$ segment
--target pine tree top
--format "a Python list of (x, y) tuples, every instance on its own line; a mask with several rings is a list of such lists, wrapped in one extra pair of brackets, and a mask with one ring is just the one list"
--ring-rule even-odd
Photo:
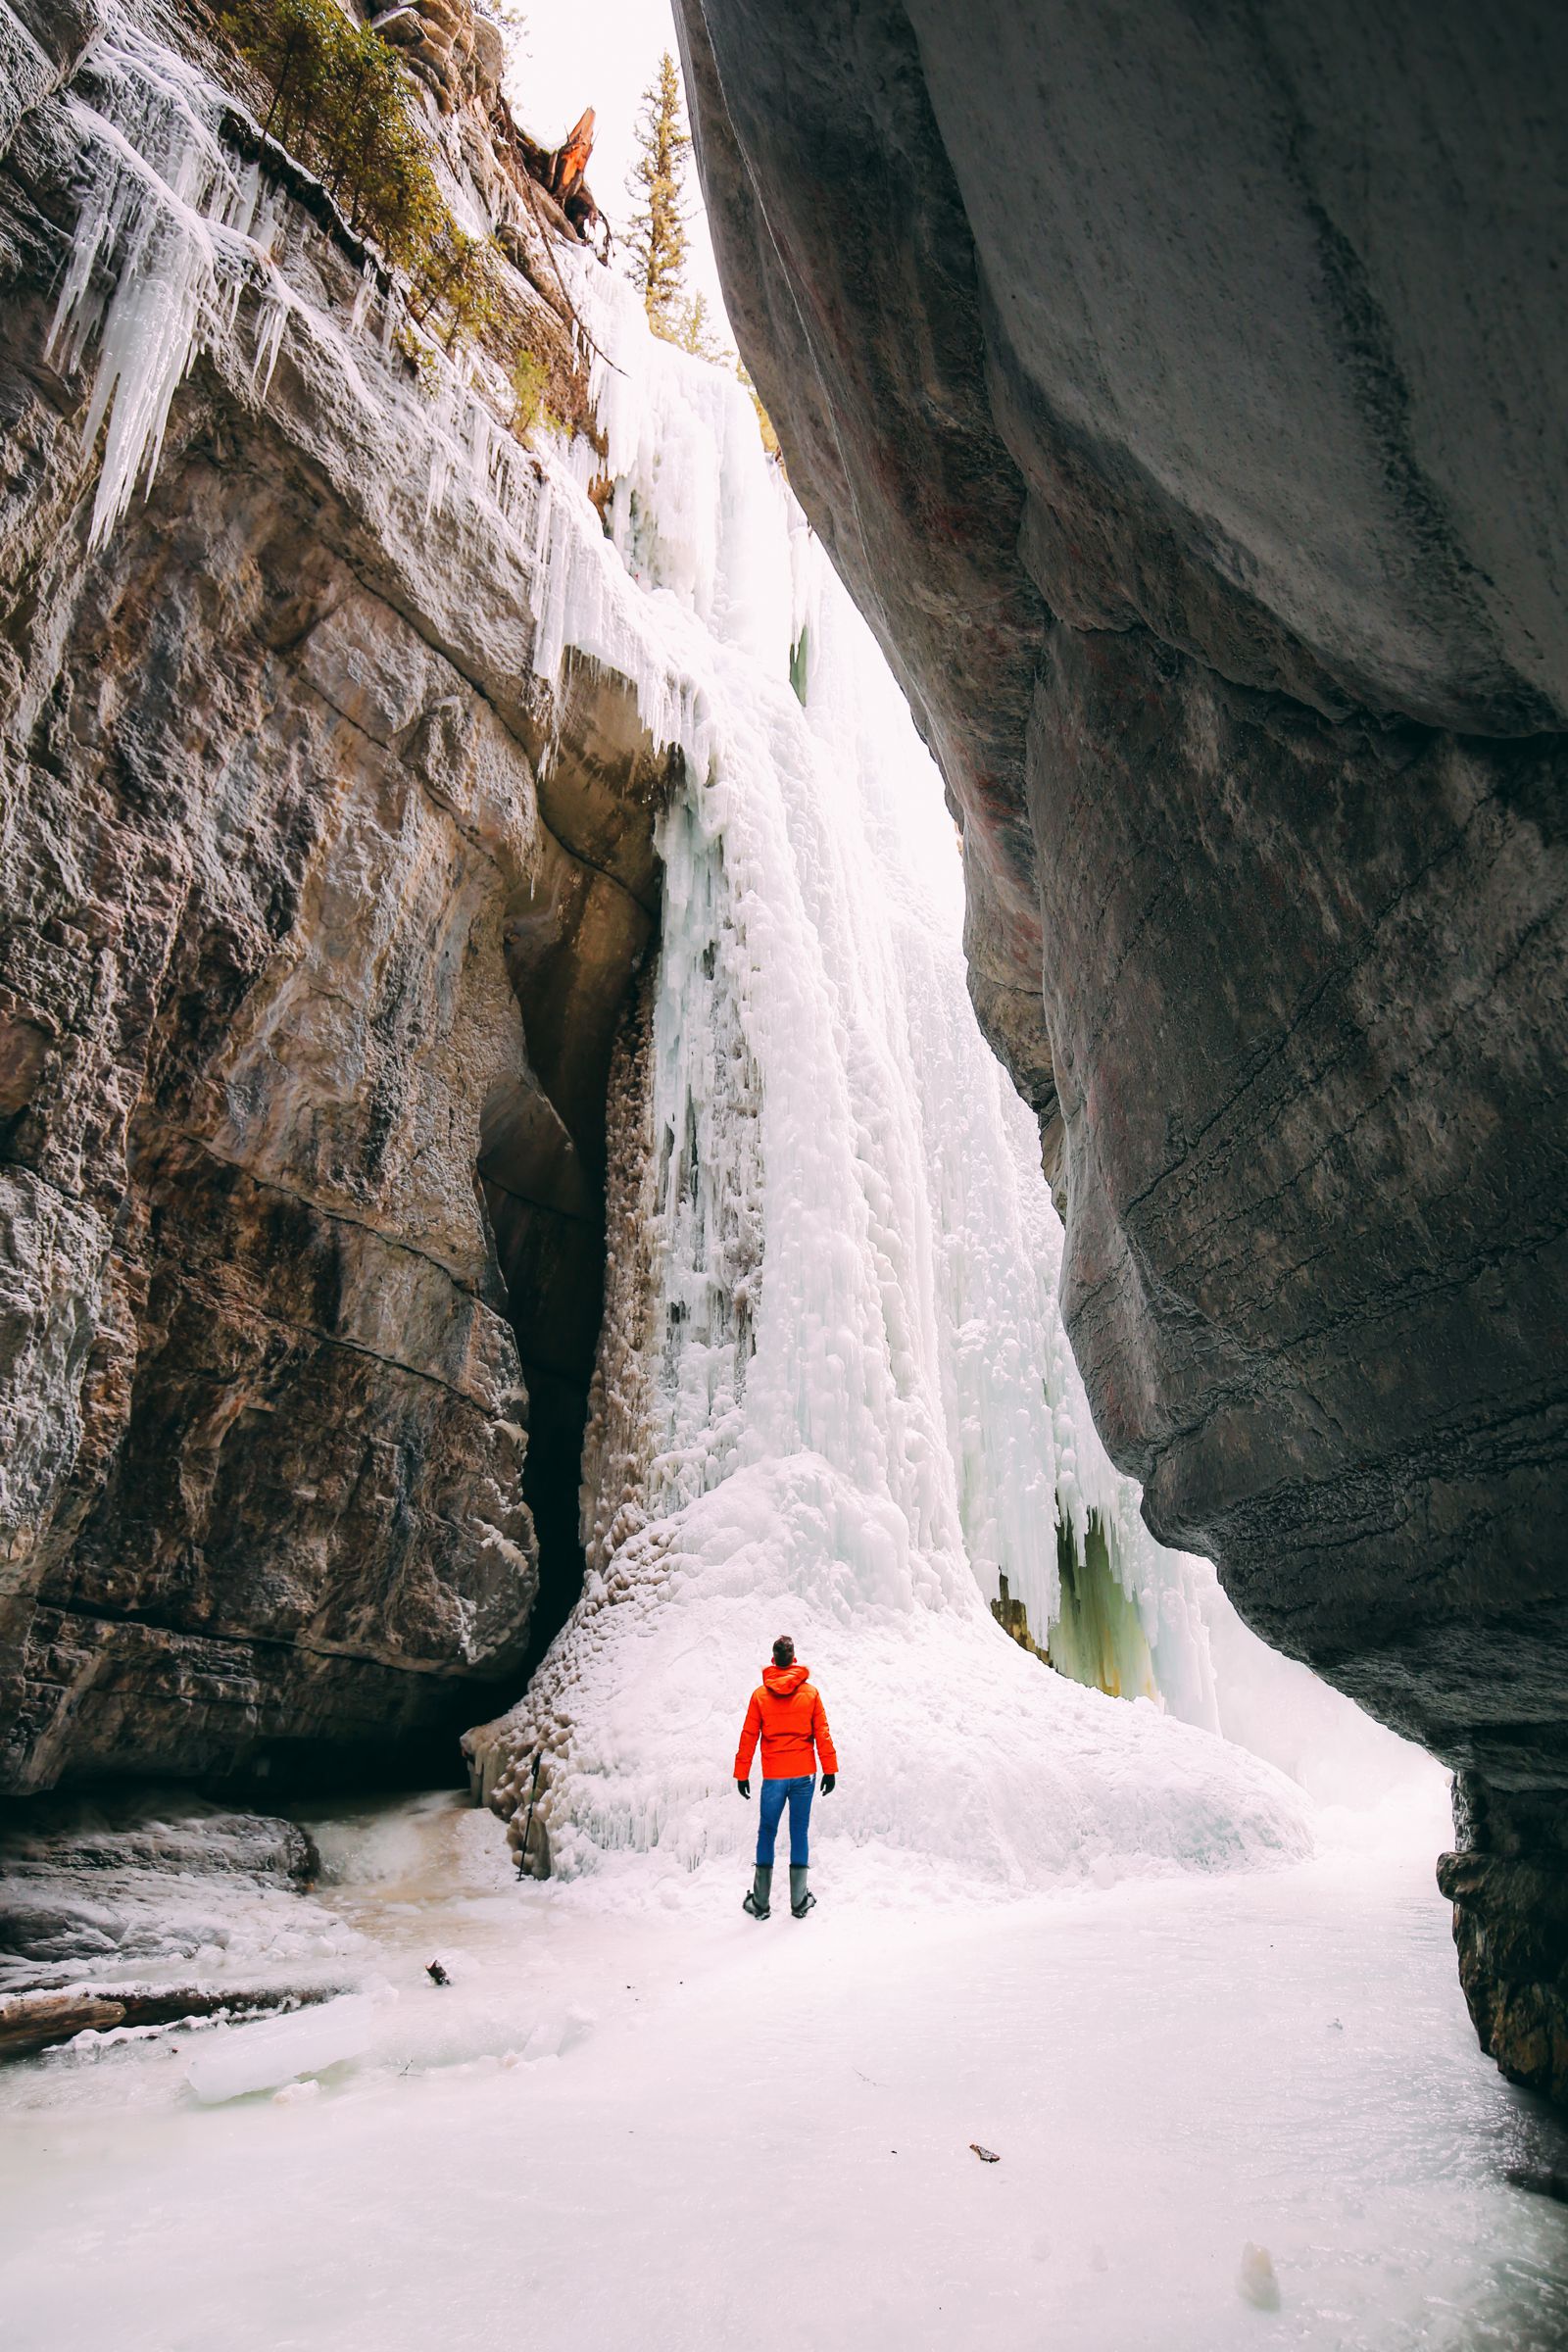
[(683, 186), (692, 142), (684, 121), (678, 69), (670, 51), (663, 52), (657, 74), (644, 94), (637, 126), (638, 156), (627, 183), (636, 203), (628, 235), (629, 274), (642, 290), (645, 307), (655, 330), (676, 338), (685, 305), (685, 277), (688, 250)]

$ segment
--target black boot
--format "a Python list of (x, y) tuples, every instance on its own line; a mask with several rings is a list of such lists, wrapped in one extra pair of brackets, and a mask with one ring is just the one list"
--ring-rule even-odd
[(753, 1886), (743, 1898), (743, 1909), (756, 1919), (764, 1920), (770, 1916), (770, 1893), (772, 1866), (755, 1865)]
[(808, 1890), (808, 1867), (792, 1865), (790, 1871), (792, 1915), (797, 1919), (804, 1918), (816, 1901), (816, 1897)]

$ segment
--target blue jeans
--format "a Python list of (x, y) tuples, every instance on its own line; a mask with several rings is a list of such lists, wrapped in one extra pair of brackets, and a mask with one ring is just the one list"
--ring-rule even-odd
[(774, 1860), (775, 1842), (780, 1820), (787, 1800), (790, 1819), (790, 1859), (792, 1867), (807, 1867), (808, 1860), (808, 1835), (809, 1814), (815, 1784), (812, 1776), (762, 1781), (760, 1790), (760, 1821), (756, 1859), (759, 1866), (772, 1867)]

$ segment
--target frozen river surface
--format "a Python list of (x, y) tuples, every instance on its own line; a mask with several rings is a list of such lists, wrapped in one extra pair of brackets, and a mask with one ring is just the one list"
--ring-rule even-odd
[[(9, 2069), (0, 2166), (0, 2347), (16, 2352), (410, 2352), (712, 2347), (1213, 2352), (1271, 2345), (1559, 2352), (1568, 2342), (1568, 2211), (1507, 2182), (1508, 2167), (1561, 2164), (1555, 2120), (1501, 2082), (1470, 2037), (1426, 1839), (1252, 1876), (1147, 1882), (986, 1907), (940, 1901), (941, 1887), (854, 1882), (855, 1854), (824, 1845), (817, 1912), (753, 1924), (727, 1875), (699, 1878), (676, 1907), (616, 1902), (612, 1879), (576, 1889), (511, 1882), (496, 1824), (442, 1795), (318, 1828), (335, 1913), (359, 1933), (337, 1977), (379, 1986), (373, 2049), (309, 2092), (198, 2108), (183, 2077), (210, 2029)], [(1277, 2312), (1244, 2300), (1236, 2277), (1248, 2241), (1268, 2248), (1282, 2298)], [(439, 1953), (454, 1982), (438, 1989), (424, 1968)]]

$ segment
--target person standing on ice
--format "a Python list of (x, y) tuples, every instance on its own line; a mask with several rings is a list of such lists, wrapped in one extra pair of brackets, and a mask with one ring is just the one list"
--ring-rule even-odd
[(817, 1759), (821, 1760), (823, 1794), (833, 1792), (838, 1764), (823, 1705), (805, 1666), (796, 1663), (793, 1640), (785, 1635), (774, 1642), (771, 1660), (749, 1703), (733, 1770), (740, 1796), (749, 1799), (751, 1763), (760, 1737), (763, 1773), (754, 1884), (743, 1899), (743, 1909), (759, 1920), (769, 1917), (771, 1882), (777, 1830), (785, 1805), (789, 1806), (791, 1905), (793, 1917), (803, 1919), (816, 1900), (808, 1887), (809, 1817)]

